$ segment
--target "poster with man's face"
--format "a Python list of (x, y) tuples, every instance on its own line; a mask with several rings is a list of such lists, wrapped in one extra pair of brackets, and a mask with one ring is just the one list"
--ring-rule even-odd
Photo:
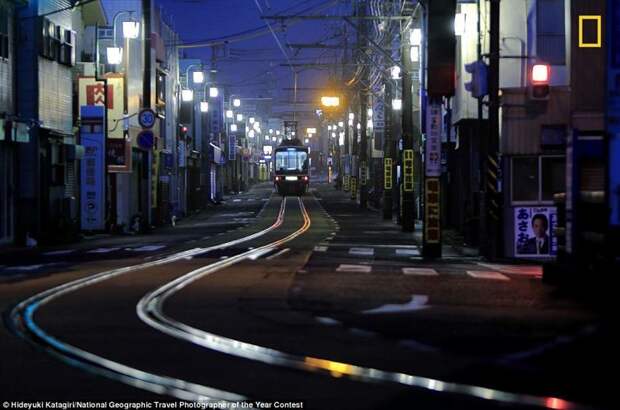
[(515, 247), (515, 256), (530, 257), (546, 257), (555, 255), (557, 251), (557, 239), (553, 234), (557, 221), (557, 209), (554, 207), (516, 207), (514, 215)]

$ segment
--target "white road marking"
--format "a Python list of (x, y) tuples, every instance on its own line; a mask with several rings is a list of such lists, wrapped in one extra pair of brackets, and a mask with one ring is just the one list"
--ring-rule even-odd
[(115, 248), (100, 248), (89, 251), (86, 253), (108, 253), (120, 250), (122, 248), (117, 247)]
[(315, 317), (315, 320), (320, 323), (325, 325), (336, 326), (334, 325), (339, 325), (342, 323), (341, 322), (332, 318), (326, 317)]
[(419, 249), (418, 245), (395, 245), (377, 244), (355, 243), (338, 243), (331, 246), (346, 247), (362, 247), (383, 248), (396, 249), (400, 248), (413, 249)]
[(374, 248), (357, 248), (353, 247), (355, 248), (350, 248), (348, 253), (353, 255), (368, 256), (373, 256), (374, 254)]
[(233, 202), (241, 202), (241, 199), (233, 199)]
[(398, 256), (420, 256), (420, 251), (416, 249), (396, 249), (394, 253)]
[(538, 265), (512, 265), (494, 264), (480, 263), (479, 261), (478, 265), (504, 273), (510, 274), (531, 276), (535, 276), (542, 277), (542, 266)]
[(327, 246), (315, 246), (313, 250), (317, 252), (326, 252), (328, 248)]
[(428, 300), (429, 299), (427, 295), (413, 295), (411, 299), (408, 303), (404, 304), (387, 304), (376, 308), (363, 311), (361, 312), (365, 314), (390, 313), (395, 313), (415, 311), (425, 309), (429, 307), (427, 304)]
[(499, 272), (493, 271), (473, 271), (467, 270), (469, 271), (466, 271), (468, 275), (474, 278), (480, 279), (501, 280), (506, 281), (511, 280), (506, 276), (504, 275)]
[(64, 250), (52, 251), (43, 253), (44, 256), (50, 256), (65, 255), (70, 254), (75, 252), (77, 250), (71, 249), (69, 250)]
[(367, 273), (371, 273), (372, 269), (372, 266), (364, 265), (341, 264), (340, 264), (336, 270), (338, 272), (346, 272)]
[(407, 275), (428, 276), (437, 276), (438, 272), (434, 269), (430, 268), (410, 268), (404, 267), (403, 269), (402, 267), (403, 274)]
[(280, 256), (289, 251), (290, 251), (290, 248), (286, 248), (282, 250), (281, 251), (276, 253), (276, 254), (268, 256), (266, 259), (270, 260)]
[[(146, 252), (155, 251), (166, 247), (166, 245), (147, 245), (142, 247), (134, 248), (126, 248), (129, 250), (137, 252)], [(191, 240), (193, 241), (187, 241), (187, 243), (196, 242), (196, 240)]]

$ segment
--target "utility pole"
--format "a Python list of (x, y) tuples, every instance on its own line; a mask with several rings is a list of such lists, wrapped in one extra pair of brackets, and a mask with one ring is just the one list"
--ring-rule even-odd
[[(362, 86), (359, 88), (361, 132), (360, 137), (360, 156), (359, 171), (360, 177), (359, 181), (360, 185), (360, 207), (364, 209), (367, 208), (368, 194), (368, 158), (367, 123), (368, 91)], [(367, 40), (367, 21), (361, 18), (359, 25), (358, 36), (358, 45), (360, 41), (360, 37), (364, 39), (363, 48), (361, 52), (366, 52)], [(360, 1), (359, 6), (359, 11), (358, 15), (363, 18), (366, 14), (366, 2)], [(368, 84), (368, 70), (364, 70), (363, 79), (362, 84)]]
[(502, 254), (501, 213), (501, 196), (497, 191), (497, 180), (500, 172), (499, 165), (499, 72), (500, 52), (499, 48), (500, 20), (500, 0), (490, 0), (490, 55), (488, 79), (489, 101), (489, 127), (485, 175), (486, 204), (487, 212), (487, 255), (491, 257), (497, 257)]
[(406, 232), (413, 232), (415, 228), (415, 209), (414, 176), (413, 172), (414, 168), (413, 110), (412, 75), (411, 53), (408, 35), (401, 34), (401, 62), (404, 68), (402, 75), (402, 133), (403, 149), (402, 170), (403, 174), (401, 178), (402, 230)]

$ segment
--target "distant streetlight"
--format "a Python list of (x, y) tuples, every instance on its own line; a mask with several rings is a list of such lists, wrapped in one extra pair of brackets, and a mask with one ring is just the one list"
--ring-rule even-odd
[(402, 100), (400, 99), (393, 99), (392, 102), (392, 109), (397, 111), (402, 109)]
[(367, 116), (370, 118), (372, 118), (373, 114), (373, 110), (372, 108), (368, 108), (367, 112)]
[(344, 127), (344, 123), (341, 121), (339, 122), (338, 123), (338, 127), (342, 128)]
[(236, 118), (237, 122), (242, 122), (243, 120), (243, 114), (239, 113), (240, 114), (237, 114)]
[(255, 118), (253, 117), (249, 117), (249, 122), (250, 124), (254, 124), (255, 120)]
[(355, 114), (351, 112), (348, 115), (349, 120), (353, 121), (355, 117)]
[(193, 82), (197, 84), (199, 84), (203, 83), (204, 79), (204, 73), (201, 71), (194, 71), (193, 74)]
[(234, 123), (230, 125), (230, 131), (233, 132), (237, 132), (238, 129), (237, 124)]
[(233, 106), (236, 107), (240, 107), (241, 105), (241, 100), (239, 98), (235, 98), (234, 100), (233, 98)]
[(275, 137), (274, 135), (272, 138), (272, 141), (276, 141), (277, 139), (276, 135)]
[(321, 97), (321, 104), (326, 107), (336, 107), (340, 105), (340, 98), (336, 96), (325, 96)]
[(208, 102), (206, 101), (201, 101), (200, 104), (200, 111), (204, 113), (208, 112), (209, 106)]
[(276, 130), (276, 135), (280, 135), (280, 130)]
[(410, 43), (413, 47), (413, 45), (420, 46), (422, 41), (422, 33), (420, 28), (414, 28), (410, 33)]
[(126, 21), (122, 23), (123, 27), (123, 37), (126, 38), (130, 39), (134, 39), (138, 38), (140, 30), (140, 23), (137, 21)]
[(306, 130), (307, 134), (316, 134), (317, 131), (316, 128), (307, 128)]
[(254, 138), (255, 136), (255, 132), (254, 130), (250, 130), (248, 133), (249, 138)]
[(218, 97), (219, 93), (219, 91), (217, 87), (210, 87), (209, 90), (209, 94), (211, 98), (215, 98)]
[(400, 77), (401, 71), (400, 67), (395, 65), (396, 66), (391, 67), (390, 71), (391, 75), (391, 78), (396, 80), (401, 78)]
[(331, 131), (332, 130), (332, 126), (330, 125), (328, 125), (327, 128), (328, 131)]
[(193, 100), (193, 90), (189, 89), (182, 89), (181, 93), (182, 101), (184, 102), (188, 102)]
[(232, 110), (227, 110), (226, 113), (226, 118), (230, 118), (229, 119), (233, 118), (234, 114)]
[(107, 59), (108, 64), (114, 65), (123, 63), (122, 62), (123, 48), (121, 47), (108, 47), (106, 51)]

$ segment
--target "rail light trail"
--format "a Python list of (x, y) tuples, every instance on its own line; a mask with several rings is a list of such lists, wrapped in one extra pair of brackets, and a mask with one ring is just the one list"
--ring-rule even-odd
[(272, 225), (260, 231), (242, 238), (206, 248), (197, 248), (177, 253), (159, 260), (107, 271), (60, 285), (37, 294), (21, 302), (10, 311), (8, 323), (11, 331), (31, 344), (58, 359), (70, 365), (93, 374), (106, 377), (138, 388), (159, 394), (168, 395), (182, 400), (201, 401), (209, 400), (236, 401), (247, 400), (244, 396), (170, 377), (149, 373), (105, 358), (71, 345), (48, 333), (35, 322), (34, 315), (43, 306), (70, 293), (125, 274), (178, 261), (214, 250), (226, 248), (255, 239), (268, 233), (282, 225), (286, 207), (286, 197), (280, 202), (280, 208), (276, 219)]

